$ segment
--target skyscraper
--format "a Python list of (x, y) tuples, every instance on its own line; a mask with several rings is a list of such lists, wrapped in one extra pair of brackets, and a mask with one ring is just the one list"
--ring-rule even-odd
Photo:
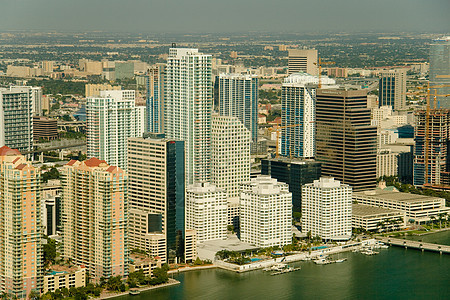
[[(439, 109), (435, 110), (431, 110), (429, 114), (429, 118), (426, 117), (426, 111), (422, 110), (415, 113), (416, 117), (416, 123), (414, 137), (415, 144), (414, 151), (413, 176), (413, 181), (414, 185), (422, 185), (426, 184), (437, 185), (450, 185), (450, 149), (449, 145), (450, 141), (450, 109)], [(425, 133), (428, 127), (428, 134)], [(425, 177), (426, 172), (429, 174)], [(428, 118), (428, 126), (426, 124)], [(429, 150), (426, 152), (426, 147)]]
[(288, 49), (288, 75), (299, 72), (305, 72), (312, 75), (318, 75), (318, 68), (317, 64), (318, 56), (318, 51), (314, 49)]
[(166, 71), (166, 87), (164, 111), (165, 117), (164, 125), (166, 137), (170, 139), (185, 141), (186, 175), (186, 184), (191, 184), (195, 182), (210, 181), (211, 157), (211, 124), (212, 102), (211, 59), (211, 55), (206, 55), (198, 52), (198, 49), (180, 48), (170, 48)]
[(281, 156), (304, 158), (313, 158), (315, 155), (315, 109), (317, 78), (306, 73), (294, 73), (285, 79), (282, 86), (281, 115), (281, 124), (282, 128), (281, 135)]
[(276, 179), (289, 185), (289, 190), (292, 194), (292, 202), (294, 211), (300, 211), (301, 207), (301, 202), (302, 196), (301, 189), (304, 184), (311, 183), (321, 177), (321, 163), (312, 160), (308, 160), (281, 158), (275, 159), (261, 159), (261, 175), (268, 175)]
[(146, 123), (146, 132), (163, 132), (164, 128), (163, 124), (164, 118), (164, 88), (165, 64), (157, 64), (149, 69), (147, 74), (145, 75), (146, 85), (146, 94), (147, 92), (146, 101), (147, 112), (146, 115), (147, 118)]
[[(431, 89), (430, 91), (431, 95), (435, 94), (440, 95), (446, 95), (450, 94), (450, 86), (435, 88), (431, 87), (433, 86), (450, 85), (450, 36), (446, 36), (441, 38), (433, 40), (430, 46), (430, 67), (429, 76)], [(438, 108), (450, 108), (450, 97), (441, 96), (437, 96), (437, 100), (439, 104)]]
[(62, 221), (63, 257), (71, 260), (77, 265), (84, 265), (88, 270), (91, 277), (98, 281), (101, 277), (120, 276), (126, 276), (128, 272), (128, 220), (127, 175), (121, 168), (110, 166), (103, 160), (92, 158), (82, 162), (73, 159), (62, 168)]
[(292, 195), (288, 190), (287, 184), (279, 182), (275, 179), (273, 179), (268, 176), (260, 176), (242, 185), (242, 191), (240, 201), (240, 239), (244, 242), (249, 243), (261, 248), (277, 246), (281, 247), (292, 242)]
[(25, 298), (32, 290), (40, 291), (43, 284), (43, 263), (41, 238), (42, 239), (41, 203), (40, 187), (41, 181), (40, 172), (36, 169), (16, 150), (3, 146), (0, 150), (0, 293), (8, 293), (20, 298)]
[(353, 190), (357, 191), (375, 188), (376, 184), (376, 170), (377, 128), (371, 125), (371, 111), (367, 107), (367, 95), (365, 90), (352, 90), (322, 89), (317, 92), (316, 113), (316, 160), (322, 162), (322, 176), (332, 176), (343, 183), (352, 186)]
[(352, 234), (352, 189), (349, 185), (343, 184), (331, 178), (322, 177), (320, 180), (316, 180), (312, 183), (304, 185), (302, 189), (302, 232), (306, 235), (309, 231), (313, 237), (318, 236), (324, 240), (332, 240), (339, 241), (351, 239)]
[(230, 116), (238, 118), (251, 133), (252, 147), (252, 153), (256, 152), (258, 129), (257, 119), (258, 111), (258, 80), (257, 76), (236, 74), (219, 74), (219, 114), (225, 116)]
[(8, 89), (0, 88), (0, 146), (6, 145), (11, 148), (17, 149), (22, 152), (27, 151), (31, 151), (33, 146), (33, 124), (32, 120), (33, 108), (33, 90), (31, 87), (13, 86)]
[(389, 106), (395, 110), (401, 110), (406, 108), (406, 69), (397, 69), (395, 70), (382, 71), (379, 82), (379, 107), (385, 106)]
[[(96, 157), (107, 162), (109, 164), (117, 166), (126, 170), (127, 156), (127, 138), (138, 136), (142, 136), (144, 128), (144, 119), (142, 113), (146, 108), (136, 108), (135, 103), (135, 90), (114, 90), (112, 91), (100, 91), (100, 97), (88, 97), (86, 106), (87, 122), (87, 153), (89, 158)], [(138, 113), (141, 117), (136, 117)], [(139, 120), (141, 124), (136, 121)]]
[(250, 133), (247, 129), (236, 117), (226, 116), (220, 116), (216, 114), (212, 116), (212, 130), (211, 137), (212, 141), (211, 145), (212, 151), (212, 183), (216, 185), (219, 189), (225, 190), (228, 198), (235, 198), (240, 196), (240, 185), (250, 179)]
[(175, 257), (184, 258), (183, 243), (185, 224), (184, 220), (185, 175), (184, 141), (165, 139), (163, 134), (146, 134), (146, 138), (128, 138), (128, 163), (129, 185), (130, 217), (130, 247), (148, 251), (153, 255), (161, 257), (164, 262), (174, 261)]

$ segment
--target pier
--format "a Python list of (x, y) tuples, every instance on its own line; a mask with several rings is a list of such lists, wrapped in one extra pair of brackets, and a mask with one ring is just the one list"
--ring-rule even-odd
[(407, 249), (410, 248), (423, 251), (428, 251), (437, 252), (441, 254), (450, 254), (450, 246), (423, 242), (389, 237), (376, 237), (376, 239), (381, 241), (385, 243), (386, 244), (393, 246), (403, 247)]

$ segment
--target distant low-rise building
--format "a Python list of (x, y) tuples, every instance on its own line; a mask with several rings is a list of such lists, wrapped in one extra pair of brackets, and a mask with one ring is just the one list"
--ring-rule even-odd
[(137, 272), (141, 270), (143, 271), (144, 275), (153, 276), (153, 270), (156, 268), (161, 268), (162, 264), (162, 260), (161, 257), (155, 256), (157, 257), (148, 257), (147, 255), (141, 254), (131, 254), (130, 257), (129, 273), (136, 272)]
[(383, 231), (387, 229), (406, 228), (406, 215), (404, 211), (397, 210), (384, 208), (376, 206), (363, 205), (359, 204), (352, 204), (352, 227), (359, 229), (361, 228), (367, 231)]
[(39, 139), (49, 140), (53, 140), (58, 138), (58, 127), (57, 120), (39, 116), (34, 116), (33, 119), (33, 137), (34, 141), (39, 141)]

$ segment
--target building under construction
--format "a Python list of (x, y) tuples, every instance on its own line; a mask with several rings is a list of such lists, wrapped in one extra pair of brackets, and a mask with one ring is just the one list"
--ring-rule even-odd
[(450, 128), (450, 109), (431, 109), (428, 118), (426, 110), (417, 111), (415, 114), (416, 118), (416, 124), (414, 136), (415, 143), (414, 156), (414, 162), (413, 173), (414, 185), (422, 186), (425, 184), (436, 186), (450, 186), (450, 158), (449, 154), (450, 149), (449, 144), (450, 138), (449, 134)]

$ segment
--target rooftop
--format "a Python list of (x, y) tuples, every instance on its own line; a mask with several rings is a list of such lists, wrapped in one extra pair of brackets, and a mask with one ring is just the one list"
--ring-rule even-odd
[(429, 201), (444, 200), (441, 198), (428, 196), (424, 195), (420, 195), (395, 191), (378, 189), (366, 191), (360, 192), (355, 192), (352, 194), (356, 197), (366, 197), (368, 196), (385, 200), (390, 201), (395, 201), (407, 203), (420, 203)]
[(402, 213), (401, 211), (390, 209), (383, 208), (376, 206), (365, 205), (359, 204), (352, 204), (352, 215), (360, 217), (365, 217), (379, 215), (389, 214), (398, 213)]

